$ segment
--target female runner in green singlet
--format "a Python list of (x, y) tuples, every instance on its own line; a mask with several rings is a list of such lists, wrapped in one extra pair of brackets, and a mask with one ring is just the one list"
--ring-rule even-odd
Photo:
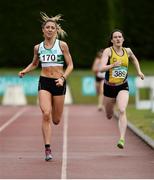
[[(50, 145), (51, 141), (51, 133), (52, 135), (51, 126), (51, 120), (55, 125), (59, 124), (62, 115), (64, 104), (64, 100), (66, 89), (66, 80), (69, 75), (73, 69), (73, 64), (71, 56), (69, 50), (68, 46), (65, 42), (58, 39), (59, 37), (64, 38), (65, 32), (61, 27), (59, 23), (61, 19), (61, 14), (54, 17), (49, 17), (44, 13), (40, 13), (43, 20), (42, 26), (42, 30), (44, 39), (41, 43), (34, 46), (34, 54), (32, 62), (24, 69), (17, 74), (22, 77), (27, 73), (35, 69), (38, 65), (40, 60), (41, 62), (42, 68), (38, 86), (39, 94), (38, 92), (39, 98), (39, 105), (42, 112), (42, 132), (44, 141), (45, 149), (45, 160), (48, 161), (52, 159), (51, 149)], [(67, 68), (63, 68), (65, 62)]]

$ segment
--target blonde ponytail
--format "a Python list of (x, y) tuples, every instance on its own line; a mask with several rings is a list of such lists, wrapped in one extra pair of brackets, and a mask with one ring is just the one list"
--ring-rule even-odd
[(42, 12), (40, 12), (41, 17), (43, 21), (42, 25), (42, 29), (46, 24), (46, 23), (50, 21), (55, 23), (56, 27), (57, 27), (57, 31), (58, 37), (64, 38), (67, 34), (61, 27), (60, 23), (58, 22), (63, 20), (61, 17), (63, 16), (61, 14), (57, 14), (59, 15), (49, 17), (46, 13)]

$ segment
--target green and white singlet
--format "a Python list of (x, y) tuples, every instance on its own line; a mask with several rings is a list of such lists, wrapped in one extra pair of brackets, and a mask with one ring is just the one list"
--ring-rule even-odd
[(45, 48), (44, 43), (44, 41), (40, 43), (38, 51), (39, 58), (41, 62), (41, 66), (43, 67), (58, 66), (64, 66), (64, 56), (60, 47), (60, 40), (56, 39), (54, 44), (52, 48), (49, 49)]

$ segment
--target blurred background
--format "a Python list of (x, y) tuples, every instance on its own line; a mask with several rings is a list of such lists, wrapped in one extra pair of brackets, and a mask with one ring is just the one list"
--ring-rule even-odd
[[(69, 85), (73, 99), (73, 104), (97, 104), (97, 99), (95, 89), (91, 87), (91, 84), (94, 88), (93, 74), (91, 70), (92, 64), (97, 51), (108, 46), (108, 41), (110, 33), (114, 28), (119, 28), (124, 32), (125, 38), (125, 46), (131, 48), (139, 60), (141, 65), (141, 67), (146, 76), (154, 76), (154, 55), (153, 51), (154, 45), (154, 1), (150, 0), (131, 0), (127, 1), (121, 0), (39, 0), (0, 0), (0, 22), (1, 26), (0, 33), (0, 86), (0, 104), (8, 85), (12, 84), (14, 85), (18, 84), (23, 85), (28, 104), (36, 104), (37, 100), (37, 81), (39, 76), (40, 68), (30, 73), (22, 79), (19, 79), (17, 75), (19, 71), (29, 64), (32, 60), (33, 54), (33, 47), (43, 40), (41, 28), (40, 11), (46, 12), (50, 16), (54, 16), (62, 13), (64, 21), (61, 22), (62, 28), (66, 31), (68, 35), (65, 40), (68, 44), (73, 60), (75, 69), (67, 81)], [(134, 83), (136, 74), (135, 70), (130, 63), (129, 70), (129, 74), (131, 78), (131, 93), (128, 110), (128, 118), (138, 120), (137, 126), (142, 129), (145, 125), (145, 119), (147, 119), (148, 132), (150, 131), (153, 137), (154, 127), (154, 113), (151, 112), (151, 109), (145, 110), (138, 110), (134, 108), (135, 104), (136, 88)], [(86, 89), (92, 89), (87, 94), (83, 91), (84, 85), (83, 80), (86, 76), (92, 78), (87, 84)], [(142, 96), (149, 99), (150, 89), (148, 88), (141, 92)], [(143, 119), (143, 123), (141, 124), (141, 119)]]
[(74, 62), (76, 68), (90, 68), (94, 57), (96, 53), (99, 49), (108, 45), (108, 37), (111, 31), (115, 28), (119, 28), (124, 32), (126, 40), (126, 46), (131, 47), (138, 58), (142, 60), (143, 59), (150, 60), (154, 59), (153, 46), (154, 48), (154, 10), (153, 12), (154, 2), (150, 0), (131, 0), (127, 1), (121, 0), (65, 0), (24, 0), (15, 0), (13, 1), (9, 0), (1, 1), (0, 10), (0, 17), (1, 31), (0, 40), (1, 44), (0, 49), (0, 61), (1, 67), (22, 67), (27, 65), (31, 61), (33, 54), (33, 46), (43, 40), (41, 29), (41, 24), (40, 11), (46, 12), (49, 15), (53, 15), (62, 14), (64, 20), (61, 24), (64, 29), (68, 34), (65, 40), (66, 40), (69, 46)]

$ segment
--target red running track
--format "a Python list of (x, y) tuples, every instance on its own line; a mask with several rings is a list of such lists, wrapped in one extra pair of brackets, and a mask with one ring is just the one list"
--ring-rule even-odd
[(127, 129), (125, 149), (122, 150), (115, 147), (119, 136), (117, 120), (113, 119), (111, 120), (107, 120), (103, 112), (98, 112), (95, 106), (91, 105), (87, 106), (81, 105), (71, 105), (65, 107), (63, 118), (59, 126), (52, 125), (53, 131), (52, 148), (54, 159), (50, 162), (44, 162), (44, 152), (43, 141), (41, 133), (41, 115), (39, 107), (35, 106), (17, 107), (0, 106), (0, 179), (80, 179), (154, 179), (154, 151), (138, 137), (134, 133)]

